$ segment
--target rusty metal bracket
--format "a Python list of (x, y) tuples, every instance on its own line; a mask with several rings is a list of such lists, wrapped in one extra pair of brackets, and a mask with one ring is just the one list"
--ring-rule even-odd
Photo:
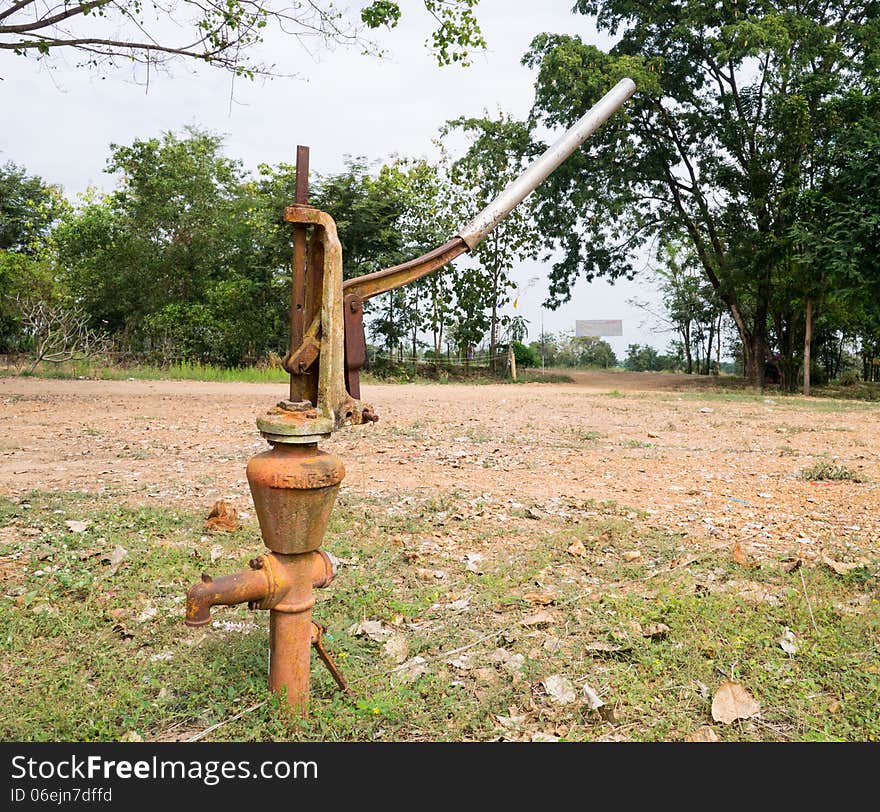
[(312, 621), (312, 632), (311, 643), (319, 657), (326, 667), (342, 692), (348, 695), (353, 695), (353, 691), (349, 687), (346, 681), (335, 662), (323, 643), (323, 636), (326, 632), (327, 628)]
[[(375, 417), (371, 406), (350, 395), (346, 388), (342, 283), (342, 251), (334, 221), (330, 215), (306, 205), (292, 205), (284, 210), (284, 219), (298, 226), (311, 226), (307, 278), (318, 288), (311, 291), (312, 302), (305, 301), (306, 316), (314, 308), (311, 322), (301, 341), (286, 357), (286, 366), (291, 368), (291, 401), (257, 419), (258, 427), (266, 438), (275, 443), (312, 443), (345, 425), (374, 422)], [(319, 357), (316, 374), (308, 372)]]

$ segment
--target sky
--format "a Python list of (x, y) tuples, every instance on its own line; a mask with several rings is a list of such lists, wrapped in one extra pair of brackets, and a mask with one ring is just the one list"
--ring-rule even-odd
[[(294, 162), (296, 144), (310, 145), (310, 168), (322, 174), (342, 171), (347, 154), (382, 160), (394, 155), (432, 158), (439, 127), (451, 118), (501, 112), (526, 117), (533, 100), (534, 72), (520, 64), (532, 38), (541, 31), (576, 34), (600, 47), (609, 48), (611, 40), (597, 32), (590, 19), (570, 12), (572, 0), (481, 0), (476, 12), (489, 49), (474, 55), (470, 67), (438, 66), (424, 44), (433, 23), (417, 1), (404, 0), (400, 26), (375, 37), (388, 54), (382, 59), (363, 55), (356, 49), (306, 50), (289, 37), (270, 34), (260, 54), (282, 72), (300, 76), (263, 81), (233, 80), (225, 71), (177, 63), (170, 75), (154, 74), (147, 88), (124, 69), (97, 74), (76, 66), (72, 56), (50, 69), (35, 61), (0, 51), (0, 161), (11, 160), (76, 196), (91, 186), (109, 190), (114, 180), (103, 172), (110, 143), (125, 144), (191, 125), (225, 135), (226, 152), (252, 170), (260, 163)], [(506, 313), (523, 315), (529, 322), (529, 340), (536, 340), (542, 331), (573, 330), (577, 319), (623, 319), (623, 336), (606, 339), (620, 358), (631, 343), (648, 343), (663, 351), (671, 340), (644, 311), (629, 304), (632, 299), (657, 303), (657, 292), (644, 276), (633, 282), (577, 282), (570, 301), (555, 311), (540, 307), (547, 294), (548, 265), (527, 260), (511, 274), (519, 286), (516, 311), (508, 307)]]

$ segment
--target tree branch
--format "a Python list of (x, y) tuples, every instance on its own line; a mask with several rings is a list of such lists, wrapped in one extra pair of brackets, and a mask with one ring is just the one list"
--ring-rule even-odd
[(20, 10), (28, 6), (36, 3), (36, 0), (19, 0), (19, 2), (14, 3), (10, 8), (4, 11), (0, 12), (0, 20), (8, 18)]
[(94, 0), (94, 2), (82, 4), (66, 10), (51, 17), (44, 17), (29, 23), (17, 25), (0, 26), (0, 34), (13, 34), (24, 33), (43, 28), (49, 27), (71, 17), (79, 15), (108, 4), (114, 0)]

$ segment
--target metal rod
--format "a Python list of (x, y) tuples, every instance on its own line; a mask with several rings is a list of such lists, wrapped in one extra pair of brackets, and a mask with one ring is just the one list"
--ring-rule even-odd
[(632, 79), (626, 78), (620, 81), (539, 157), (517, 178), (513, 181), (467, 225), (458, 234), (472, 250), (521, 202), (557, 168), (625, 102), (637, 89)]
[[(306, 264), (307, 226), (295, 223), (293, 231), (293, 267), (290, 309), (290, 351), (291, 355), (302, 344), (305, 330)], [(295, 204), (307, 204), (308, 198), (309, 163), (309, 147), (297, 145), (296, 161)], [(291, 371), (290, 390), (290, 400), (295, 401), (304, 400), (303, 378), (298, 375), (299, 370)]]

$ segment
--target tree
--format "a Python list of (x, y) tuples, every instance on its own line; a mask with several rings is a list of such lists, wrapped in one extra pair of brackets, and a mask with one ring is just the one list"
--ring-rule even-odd
[(0, 169), (0, 250), (33, 255), (42, 248), (53, 226), (68, 207), (60, 188), (46, 183), (40, 177), (28, 175), (25, 168), (7, 161)]
[[(402, 14), (399, 3), (388, 0), (374, 0), (361, 8), (359, 19), (352, 19), (351, 13), (337, 10), (331, 2), (319, 0), (289, 3), (260, 0), (175, 0), (167, 2), (132, 0), (6, 0), (0, 8), (0, 51), (49, 60), (60, 51), (76, 53), (85, 67), (114, 66), (130, 62), (150, 68), (163, 67), (178, 59), (192, 60), (224, 69), (243, 77), (278, 73), (278, 67), (259, 62), (258, 51), (270, 24), (307, 47), (316, 40), (321, 46), (353, 45), (375, 54), (380, 50), (365, 35), (364, 29), (395, 28)], [(436, 26), (427, 44), (439, 64), (468, 63), (469, 54), (486, 46), (473, 11), (478, 0), (423, 0), (424, 9), (434, 18)]]
[(53, 305), (63, 300), (63, 291), (57, 280), (57, 270), (49, 252), (43, 251), (34, 256), (0, 249), (0, 352), (6, 353), (29, 349), (32, 342), (27, 332), (19, 302), (28, 298)]
[(599, 29), (617, 35), (618, 41), (607, 54), (573, 36), (540, 34), (523, 61), (538, 68), (534, 119), (550, 126), (569, 124), (621, 76), (632, 75), (639, 91), (623, 113), (619, 113), (539, 190), (538, 220), (541, 230), (563, 253), (552, 272), (551, 305), (566, 299), (577, 276), (633, 276), (635, 250), (656, 238), (685, 239), (692, 248), (705, 275), (736, 325), (742, 344), (747, 378), (756, 385), (762, 382), (773, 293), (792, 263), (790, 229), (798, 216), (797, 204), (802, 191), (813, 184), (821, 155), (815, 147), (827, 106), (875, 76), (877, 60), (876, 6), (872, 1), (838, 4), (807, 0), (740, 0), (709, 5), (698, 0), (644, 4), (628, 0), (578, 0), (576, 11), (596, 15)]
[(627, 356), (623, 364), (627, 370), (636, 372), (647, 371), (659, 371), (667, 368), (667, 364), (654, 348), (648, 345), (632, 344), (627, 347)]
[(662, 264), (654, 269), (653, 280), (660, 292), (663, 309), (659, 313), (651, 303), (632, 299), (630, 303), (648, 313), (659, 328), (677, 333), (676, 346), (680, 349), (686, 374), (693, 374), (695, 370), (700, 374), (710, 375), (713, 345), (720, 351), (723, 305), (702, 273), (698, 261), (690, 248), (686, 245), (666, 243), (660, 246), (657, 256)]
[(536, 341), (530, 342), (529, 346), (536, 354), (541, 361), (542, 365), (552, 367), (560, 363), (559, 354), (559, 342), (556, 335), (552, 333), (542, 331), (540, 338)]
[[(808, 394), (810, 386), (810, 337), (815, 338), (821, 354), (822, 320), (829, 326), (859, 336), (863, 363), (863, 377), (869, 381), (874, 375), (873, 363), (880, 340), (880, 264), (876, 249), (880, 236), (880, 202), (876, 193), (880, 180), (880, 94), (854, 91), (828, 107), (823, 137), (820, 144), (823, 171), (812, 188), (802, 196), (802, 215), (791, 228), (791, 238), (798, 248), (806, 325), (804, 375), (804, 391)], [(812, 337), (814, 321), (818, 328)]]
[[(567, 367), (592, 367), (607, 368), (616, 366), (618, 362), (611, 346), (605, 341), (597, 337), (576, 337), (572, 331), (563, 331), (556, 338), (551, 334), (545, 335), (545, 348), (547, 365), (555, 364)], [(531, 345), (536, 347), (540, 354), (540, 342), (536, 342)]]
[(76, 305), (68, 305), (58, 301), (49, 301), (31, 296), (17, 296), (14, 302), (20, 314), (22, 331), (29, 340), (35, 358), (28, 372), (32, 372), (41, 362), (58, 363), (84, 359), (105, 351), (110, 348), (110, 338), (104, 331), (96, 330), (89, 326), (88, 314)]
[[(470, 146), (464, 155), (451, 164), (450, 181), (458, 191), (457, 207), (461, 224), (467, 222), (494, 199), (508, 183), (520, 174), (531, 148), (529, 129), (526, 124), (501, 114), (497, 119), (483, 118), (462, 118), (448, 122), (441, 131), (443, 137), (458, 129), (471, 137)], [(500, 310), (509, 300), (510, 290), (516, 286), (509, 275), (516, 261), (536, 256), (539, 240), (531, 222), (530, 203), (528, 198), (502, 220), (471, 253), (486, 281), (484, 287), (488, 295), (485, 303), (489, 310), (489, 355), (493, 368), (502, 320)]]
[[(286, 302), (281, 289), (273, 219), (280, 215), (261, 204), (257, 187), (246, 182), (239, 163), (224, 156), (219, 136), (189, 129), (183, 138), (168, 132), (160, 138), (136, 140), (129, 146), (112, 145), (107, 170), (117, 175), (120, 186), (107, 196), (88, 196), (78, 210), (64, 219), (55, 234), (70, 293), (92, 317), (93, 325), (106, 324), (127, 349), (142, 350), (171, 340), (178, 355), (227, 364), (240, 363), (243, 357), (281, 348), (285, 333)], [(289, 252), (283, 267), (289, 265)]]
[(540, 365), (540, 358), (531, 348), (526, 346), (517, 340), (512, 340), (511, 345), (513, 350), (515, 362), (518, 367), (534, 367)]

